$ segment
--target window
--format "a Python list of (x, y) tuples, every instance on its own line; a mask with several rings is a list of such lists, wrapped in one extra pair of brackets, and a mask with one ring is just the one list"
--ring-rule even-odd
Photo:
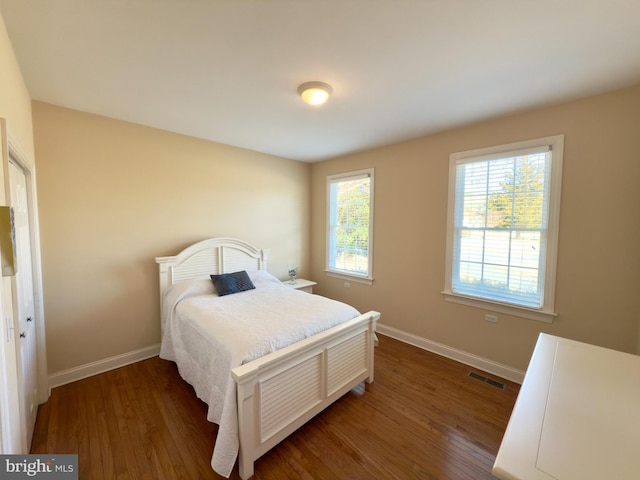
[(548, 322), (553, 319), (556, 261), (563, 140), (562, 135), (496, 147), (452, 154), (450, 158), (448, 225), (447, 230), (447, 270), (444, 295), (447, 300)]
[(327, 177), (327, 236), (327, 273), (332, 276), (345, 277), (370, 284), (372, 280), (372, 241), (374, 169), (360, 171), (331, 176)]

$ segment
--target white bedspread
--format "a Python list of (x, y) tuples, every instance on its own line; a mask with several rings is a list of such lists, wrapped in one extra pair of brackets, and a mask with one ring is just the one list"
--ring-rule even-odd
[(231, 369), (358, 316), (360, 312), (347, 304), (296, 290), (286, 286), (266, 271), (248, 272), (257, 289), (220, 297), (216, 295), (211, 280), (193, 280), (177, 283), (164, 296), (162, 318), (164, 328), (160, 357), (176, 363), (182, 377), (193, 386), (198, 397), (208, 404), (207, 419), (219, 425), (218, 432), (211, 463), (213, 470), (227, 478), (233, 469), (239, 448), (235, 382), (230, 375)]

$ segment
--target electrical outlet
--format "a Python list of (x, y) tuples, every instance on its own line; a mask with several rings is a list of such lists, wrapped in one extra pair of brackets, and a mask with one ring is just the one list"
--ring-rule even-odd
[(344, 284), (345, 289), (346, 288), (350, 288), (350, 283), (346, 282)]
[(485, 315), (485, 320), (489, 322), (496, 323), (497, 323), (498, 319), (496, 315), (486, 314)]

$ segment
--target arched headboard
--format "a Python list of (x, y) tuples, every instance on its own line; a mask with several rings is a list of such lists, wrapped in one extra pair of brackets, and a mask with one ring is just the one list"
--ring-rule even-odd
[(156, 261), (159, 265), (160, 294), (162, 299), (163, 293), (167, 288), (180, 281), (199, 278), (207, 279), (212, 274), (229, 273), (242, 270), (267, 270), (268, 249), (259, 249), (244, 241), (238, 239), (221, 237), (207, 239), (193, 244), (174, 256), (156, 257)]

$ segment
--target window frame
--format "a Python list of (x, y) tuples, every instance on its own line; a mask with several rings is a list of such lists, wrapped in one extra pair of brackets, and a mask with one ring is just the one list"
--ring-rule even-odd
[[(374, 168), (370, 168), (360, 170), (341, 173), (327, 176), (326, 197), (326, 243), (325, 274), (329, 276), (371, 285), (373, 282), (373, 234), (374, 212)], [(369, 227), (367, 261), (367, 274), (361, 274), (339, 269), (331, 265), (332, 234), (331, 223), (332, 202), (331, 189), (331, 185), (338, 182), (354, 180), (368, 175), (370, 181), (369, 190)]]
[[(450, 154), (449, 172), (446, 249), (446, 265), (444, 297), (447, 301), (530, 319), (551, 323), (557, 315), (554, 310), (555, 306), (555, 292), (559, 227), (564, 135), (556, 135), (524, 141)], [(487, 156), (509, 156), (510, 153), (548, 145), (551, 151), (551, 166), (549, 192), (549, 203), (544, 270), (543, 305), (539, 308), (532, 308), (496, 300), (457, 293), (452, 290), (454, 251), (455, 208), (457, 180), (457, 166), (462, 163), (471, 163), (475, 157), (478, 162), (485, 161)]]

